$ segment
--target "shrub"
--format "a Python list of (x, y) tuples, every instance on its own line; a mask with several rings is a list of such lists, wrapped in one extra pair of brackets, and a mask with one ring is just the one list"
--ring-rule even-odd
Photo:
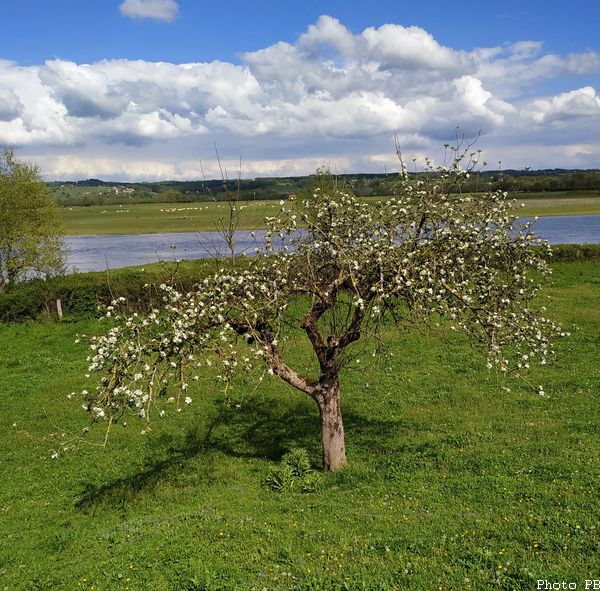
[(156, 287), (162, 282), (173, 281), (184, 291), (191, 289), (193, 285), (201, 280), (209, 267), (214, 261), (202, 260), (198, 261), (187, 261), (179, 265), (154, 265), (143, 268), (136, 267), (120, 269), (107, 272), (79, 273), (57, 277), (45, 280), (37, 279), (22, 283), (4, 292), (0, 292), (0, 321), (17, 321), (35, 318), (43, 314), (56, 315), (56, 300), (60, 299), (64, 315), (75, 317), (90, 317), (98, 314), (98, 306), (107, 306), (114, 298), (125, 297), (132, 311), (142, 312), (158, 306), (162, 301), (162, 295)]
[(557, 245), (553, 245), (552, 250), (553, 255), (551, 261), (562, 262), (584, 261), (585, 260), (600, 261), (600, 244), (561, 244)]

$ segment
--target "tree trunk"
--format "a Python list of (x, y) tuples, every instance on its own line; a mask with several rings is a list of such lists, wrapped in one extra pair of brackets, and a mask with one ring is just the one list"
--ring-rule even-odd
[(344, 467), (346, 463), (344, 432), (341, 412), (339, 380), (336, 379), (323, 383), (321, 392), (317, 398), (317, 402), (319, 406), (321, 420), (323, 453), (323, 467), (324, 471), (336, 470)]

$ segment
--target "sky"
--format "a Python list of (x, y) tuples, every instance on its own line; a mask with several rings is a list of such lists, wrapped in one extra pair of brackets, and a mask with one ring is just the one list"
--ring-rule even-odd
[(338, 173), (397, 171), (394, 143), (396, 137), (407, 160), (443, 157), (443, 146), (459, 134), (471, 139), (480, 134), (475, 147), (482, 150), (489, 168), (600, 168), (600, 13), (597, 0), (572, 0), (568, 3), (545, 0), (462, 1), (457, 4), (437, 0), (321, 1), (151, 0), (0, 0), (0, 143), (14, 145), (21, 158), (38, 164), (45, 180), (102, 179), (128, 181), (218, 178), (217, 152), (229, 176), (237, 176), (240, 160), (242, 177), (304, 175), (324, 166)]

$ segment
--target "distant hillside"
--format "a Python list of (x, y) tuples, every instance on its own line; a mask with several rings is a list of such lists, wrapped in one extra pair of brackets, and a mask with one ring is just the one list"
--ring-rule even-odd
[[(166, 181), (142, 183), (108, 182), (96, 178), (78, 181), (56, 181), (48, 183), (59, 203), (65, 206), (165, 202), (190, 202), (226, 199), (228, 193), (238, 193), (242, 200), (285, 198), (312, 186), (316, 175), (287, 177), (270, 177), (229, 181), (217, 180)], [(600, 191), (600, 169), (586, 170), (549, 169), (541, 170), (509, 170), (500, 171), (485, 171), (473, 175), (463, 190), (474, 192), (497, 188), (515, 192), (572, 191)], [(337, 175), (338, 180), (358, 196), (383, 196), (392, 194), (398, 185), (399, 179), (397, 171), (385, 174), (358, 173)]]

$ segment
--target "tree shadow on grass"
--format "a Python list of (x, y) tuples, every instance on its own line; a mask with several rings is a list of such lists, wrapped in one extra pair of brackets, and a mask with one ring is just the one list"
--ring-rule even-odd
[[(218, 469), (219, 455), (237, 458), (256, 458), (278, 461), (282, 455), (294, 447), (307, 448), (315, 466), (320, 464), (321, 447), (319, 417), (317, 408), (312, 402), (307, 400), (291, 405), (274, 398), (266, 398), (261, 400), (254, 400), (239, 410), (216, 402), (216, 411), (210, 421), (190, 428), (181, 437), (168, 434), (157, 435), (148, 440), (144, 467), (137, 472), (101, 485), (83, 483), (82, 490), (74, 507), (83, 510), (92, 509), (104, 503), (123, 507), (141, 493), (151, 491), (162, 482), (181, 487), (203, 483), (208, 484), (218, 481), (222, 474)], [(386, 438), (403, 426), (400, 420), (371, 419), (356, 413), (349, 407), (344, 410), (344, 422), (347, 433), (354, 435), (359, 440), (367, 440), (378, 449), (384, 449)]]

